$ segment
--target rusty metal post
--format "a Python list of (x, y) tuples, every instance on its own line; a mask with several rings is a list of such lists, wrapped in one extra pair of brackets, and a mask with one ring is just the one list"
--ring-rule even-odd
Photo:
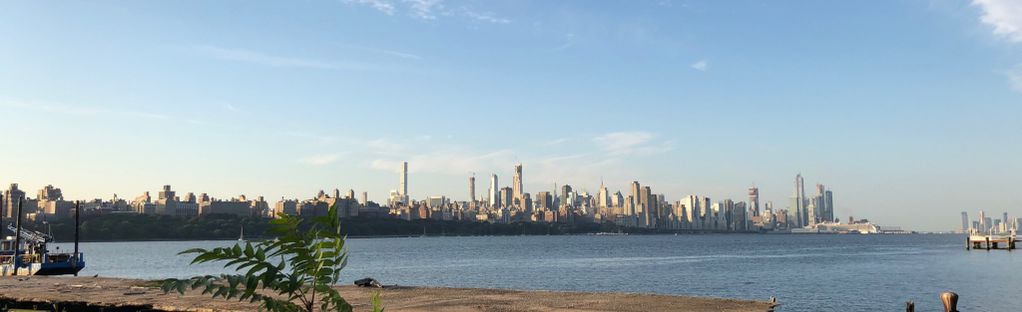
[(951, 292), (943, 292), (940, 296), (942, 302), (944, 307), (944, 312), (958, 312), (957, 307), (959, 297), (957, 293)]

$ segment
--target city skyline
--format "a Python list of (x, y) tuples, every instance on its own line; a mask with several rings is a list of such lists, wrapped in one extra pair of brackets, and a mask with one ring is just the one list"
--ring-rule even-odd
[[(1022, 152), (1017, 142), (1022, 96), (1022, 19), (1018, 3), (997, 0), (860, 3), (751, 3), (742, 6), (678, 1), (595, 3), (432, 1), (423, 6), (394, 0), (290, 3), (198, 3), (188, 8), (161, 2), (109, 2), (87, 3), (9, 2), (0, 5), (0, 77), (0, 99), (7, 152), (0, 154), (0, 186), (16, 182), (33, 191), (49, 184), (61, 187), (68, 198), (133, 197), (166, 184), (228, 198), (240, 194), (301, 197), (314, 190), (339, 188), (367, 191), (371, 200), (385, 204), (402, 162), (408, 161), (408, 189), (414, 199), (441, 194), (466, 198), (465, 180), (476, 173), (476, 197), (490, 196), (488, 175), (499, 175), (498, 188), (524, 189), (528, 193), (552, 190), (554, 183), (597, 194), (601, 186), (631, 194), (631, 180), (678, 200), (689, 194), (745, 200), (750, 186), (759, 187), (760, 209), (768, 200), (779, 210), (789, 205), (793, 174), (800, 173), (837, 191), (839, 216), (856, 215), (917, 230), (958, 229), (957, 214), (978, 205), (1011, 212), (1022, 206), (1022, 167), (1010, 157)], [(526, 164), (522, 180), (515, 181), (513, 164)]]
[[(791, 227), (801, 228), (831, 221), (846, 224), (868, 220), (862, 216), (835, 214), (832, 191), (821, 184), (816, 184), (817, 194), (811, 197), (805, 196), (803, 175), (799, 173), (795, 175), (793, 193), (787, 206), (778, 207), (769, 199), (760, 211), (759, 188), (754, 185), (747, 188), (748, 201), (693, 194), (683, 196), (672, 204), (669, 195), (653, 192), (649, 185), (643, 186), (634, 180), (629, 183), (631, 194), (623, 196), (621, 190), (608, 190), (602, 179), (596, 193), (575, 189), (564, 183), (559, 190), (555, 182), (553, 192), (539, 191), (527, 192), (521, 187), (523, 164), (514, 164), (514, 187), (499, 187), (497, 174), (491, 174), (490, 196), (480, 199), (475, 197), (475, 173), (468, 177), (467, 197), (460, 199), (450, 193), (432, 194), (419, 198), (411, 197), (408, 187), (408, 162), (401, 162), (396, 189), (390, 189), (387, 201), (374, 201), (378, 205), (389, 208), (391, 212), (412, 209), (421, 204), (436, 210), (440, 205), (460, 203), (452, 208), (461, 210), (485, 208), (492, 212), (509, 208), (524, 212), (548, 210), (559, 211), (569, 207), (588, 215), (587, 209), (603, 209), (615, 208), (625, 215), (639, 218), (635, 227), (678, 226), (667, 224), (653, 225), (658, 221), (644, 220), (638, 217), (655, 218), (675, 218), (692, 222), (692, 215), (712, 206), (715, 216), (718, 210), (723, 214), (725, 206), (730, 216), (732, 209), (742, 210), (741, 218), (751, 226), (755, 222), (779, 222)], [(199, 214), (224, 211), (243, 215), (252, 214), (273, 216), (274, 207), (260, 195), (241, 194), (218, 198), (203, 192), (197, 197), (190, 191), (183, 197), (176, 196), (170, 185), (163, 185), (157, 201), (152, 203), (149, 190), (129, 201), (115, 193), (109, 198), (100, 197), (75, 199), (63, 197), (61, 188), (48, 184), (39, 190), (34, 199), (16, 183), (12, 183), (8, 191), (4, 191), (5, 209), (15, 206), (12, 197), (28, 199), (32, 208), (40, 201), (39, 210), (52, 214), (61, 209), (66, 211), (58, 215), (65, 217), (73, 202), (79, 200), (92, 206), (103, 204), (117, 210), (119, 205), (137, 206), (144, 203), (144, 207), (129, 208), (140, 213), (176, 214), (166, 201), (173, 200), (192, 204)], [(364, 207), (369, 203), (368, 191), (362, 190), (361, 197), (357, 197), (353, 187), (342, 197), (340, 188), (334, 188), (331, 195), (326, 194), (327, 189), (318, 190), (311, 205), (326, 200), (351, 199)], [(293, 205), (304, 202), (301, 195), (281, 196), (276, 205)], [(578, 207), (567, 203), (568, 196), (586, 198), (585, 205)], [(966, 211), (962, 213), (962, 230), (970, 227)], [(880, 225), (901, 231), (901, 227), (879, 221)], [(984, 211), (980, 210), (980, 224), (991, 225), (990, 221), (982, 223)], [(628, 225), (627, 221), (611, 219), (614, 223)], [(1009, 213), (1005, 211), (1001, 220), (1007, 220)], [(13, 211), (3, 210), (9, 219)], [(399, 214), (398, 218), (407, 218), (411, 216)], [(221, 205), (207, 208), (211, 203)], [(298, 210), (290, 207), (292, 215)], [(551, 206), (550, 195), (554, 199)], [(659, 203), (669, 206), (659, 207)], [(244, 204), (237, 207), (233, 204)]]

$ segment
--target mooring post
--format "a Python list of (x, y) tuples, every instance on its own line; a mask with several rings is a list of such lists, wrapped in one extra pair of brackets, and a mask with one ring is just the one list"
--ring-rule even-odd
[(958, 312), (957, 307), (959, 297), (958, 294), (948, 291), (950, 292), (945, 292), (941, 293), (940, 297), (944, 307), (944, 312)]
[(74, 253), (72, 266), (75, 270), (74, 272), (74, 276), (78, 276), (77, 268), (79, 261), (79, 230), (80, 218), (80, 201), (75, 201), (75, 224), (74, 247)]
[(970, 235), (966, 235), (966, 249), (969, 250), (971, 249), (971, 240), (969, 236)]
[(912, 300), (910, 300), (906, 302), (906, 312), (915, 312), (914, 303)]
[(990, 238), (988, 235), (985, 239), (986, 243), (986, 250), (988, 250), (988, 252), (991, 248)]

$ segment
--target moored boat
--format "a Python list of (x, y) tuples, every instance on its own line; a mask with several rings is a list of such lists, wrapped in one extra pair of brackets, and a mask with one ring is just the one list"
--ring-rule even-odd
[(77, 275), (79, 271), (85, 267), (84, 253), (78, 251), (78, 233), (79, 203), (75, 203), (75, 224), (74, 251), (70, 253), (51, 252), (46, 245), (53, 240), (51, 235), (26, 229), (21, 226), (22, 216), (22, 202), (19, 198), (17, 213), (16, 225), (7, 224), (6, 227), (0, 219), (0, 276), (27, 275), (65, 275), (70, 274)]

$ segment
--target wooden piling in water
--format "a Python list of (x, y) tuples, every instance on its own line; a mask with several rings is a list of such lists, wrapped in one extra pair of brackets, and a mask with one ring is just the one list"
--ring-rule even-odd
[(915, 308), (914, 303), (912, 300), (910, 300), (906, 302), (906, 312), (915, 312)]
[(957, 307), (959, 297), (958, 294), (948, 291), (950, 292), (943, 292), (940, 296), (945, 312), (958, 312)]

